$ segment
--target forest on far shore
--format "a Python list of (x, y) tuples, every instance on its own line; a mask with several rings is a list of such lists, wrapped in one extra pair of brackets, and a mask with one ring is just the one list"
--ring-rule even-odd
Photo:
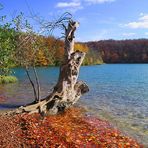
[[(24, 59), (30, 58), (34, 51), (34, 46), (36, 46), (37, 45), (34, 58), (36, 67), (37, 66), (58, 66), (62, 63), (64, 54), (64, 41), (56, 38), (53, 36), (43, 36), (35, 34), (31, 34), (31, 36), (24, 32), (19, 32), (19, 35), (13, 28), (9, 28), (9, 24), (8, 26), (0, 26), (0, 52), (1, 50), (0, 61), (1, 61), (0, 68), (7, 67), (7, 66), (12, 67), (17, 67), (22, 66), (20, 62)], [(81, 43), (75, 43), (74, 49), (77, 50), (86, 52), (86, 56), (83, 65), (87, 65), (102, 64), (103, 62), (98, 52), (93, 51), (88, 48), (87, 44)], [(36, 39), (35, 43), (32, 42), (28, 42), (27, 38), (34, 38)], [(23, 54), (23, 59), (20, 59), (20, 58)], [(21, 45), (21, 49), (20, 46), (18, 49), (18, 45)]]
[(92, 42), (87, 42), (85, 43), (91, 51), (91, 52), (99, 54), (101, 58), (104, 63), (148, 63), (148, 39), (135, 39), (131, 40), (104, 40)]
[[(83, 65), (93, 65), (105, 63), (148, 63), (148, 39), (135, 39), (131, 40), (106, 40), (87, 42), (83, 43), (78, 41), (75, 45), (75, 50), (78, 50), (86, 52), (86, 56), (84, 60)], [(56, 38), (52, 36), (39, 36), (35, 35), (33, 36), (37, 36), (37, 42), (41, 44), (37, 50), (36, 49), (35, 64), (37, 66), (57, 66), (61, 64), (63, 59), (64, 51), (64, 41)], [(16, 67), (21, 66), (17, 59), (18, 57), (17, 44), (21, 44), (19, 43), (27, 36), (23, 31), (21, 34), (21, 40), (18, 40), (18, 36), (15, 33), (15, 31), (7, 26), (7, 27), (0, 26), (0, 45), (1, 51), (0, 60), (3, 61), (3, 58), (7, 57), (8, 61), (7, 60), (6, 65), (12, 67)], [(29, 48), (30, 45), (29, 41), (23, 48), (19, 48), (19, 52), (26, 50), (24, 57), (25, 58), (29, 58), (32, 52), (33, 52), (32, 48)], [(0, 67), (6, 66), (2, 64), (1, 63)]]

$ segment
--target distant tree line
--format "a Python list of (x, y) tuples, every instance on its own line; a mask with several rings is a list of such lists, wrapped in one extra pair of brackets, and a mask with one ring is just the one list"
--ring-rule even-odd
[(98, 53), (101, 57), (104, 63), (148, 63), (148, 39), (135, 39), (133, 40), (105, 40), (94, 42), (88, 42), (86, 43), (90, 51)]
[[(5, 23), (7, 24), (1, 24), (0, 27), (0, 65), (1, 75), (5, 75), (5, 74), (9, 73), (10, 67), (17, 67), (22, 66), (27, 63), (32, 62), (32, 58), (35, 66), (57, 66), (61, 64), (63, 60), (64, 50), (64, 44), (63, 40), (56, 39), (55, 37), (51, 36), (43, 36), (34, 34), (30, 34), (23, 32), (17, 32), (17, 29), (12, 27), (14, 26), (10, 23)], [(76, 43), (74, 48), (77, 50), (83, 51), (87, 53), (83, 65), (88, 65), (99, 64), (100, 62), (99, 55), (96, 51), (96, 53), (90, 51), (86, 44), (80, 43)]]

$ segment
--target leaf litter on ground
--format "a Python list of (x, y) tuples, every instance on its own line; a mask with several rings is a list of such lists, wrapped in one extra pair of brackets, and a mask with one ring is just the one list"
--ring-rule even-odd
[(79, 148), (83, 147), (88, 148), (140, 148), (144, 147), (134, 139), (123, 134), (117, 129), (108, 122), (104, 120), (99, 119), (93, 116), (84, 116), (84, 109), (76, 107), (72, 107), (64, 112), (55, 116), (47, 115), (49, 116), (42, 117), (38, 114), (23, 114), (12, 116), (0, 116), (0, 147), (9, 147), (13, 148), (20, 147), (27, 147), (34, 148), (38, 147), (45, 148)]

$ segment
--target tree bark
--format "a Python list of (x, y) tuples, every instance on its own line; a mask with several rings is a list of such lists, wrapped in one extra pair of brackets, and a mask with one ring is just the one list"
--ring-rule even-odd
[(70, 21), (69, 22), (68, 26), (65, 30), (65, 52), (64, 59), (63, 63), (60, 68), (60, 72), (58, 81), (52, 93), (48, 96), (37, 103), (33, 103), (17, 109), (14, 113), (21, 113), (25, 112), (32, 113), (38, 113), (43, 114), (43, 115), (47, 113), (52, 114), (56, 114), (68, 108), (78, 101), (79, 98), (85, 93), (89, 91), (89, 89), (87, 85), (82, 81), (77, 81), (79, 73), (79, 70), (85, 56), (85, 53), (80, 51), (74, 51), (74, 40), (75, 38), (74, 33), (79, 24), (78, 22)]

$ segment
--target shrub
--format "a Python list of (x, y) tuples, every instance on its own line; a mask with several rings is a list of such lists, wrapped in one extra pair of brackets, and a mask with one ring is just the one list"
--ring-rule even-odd
[(17, 82), (19, 80), (14, 76), (0, 76), (0, 84), (13, 83)]

